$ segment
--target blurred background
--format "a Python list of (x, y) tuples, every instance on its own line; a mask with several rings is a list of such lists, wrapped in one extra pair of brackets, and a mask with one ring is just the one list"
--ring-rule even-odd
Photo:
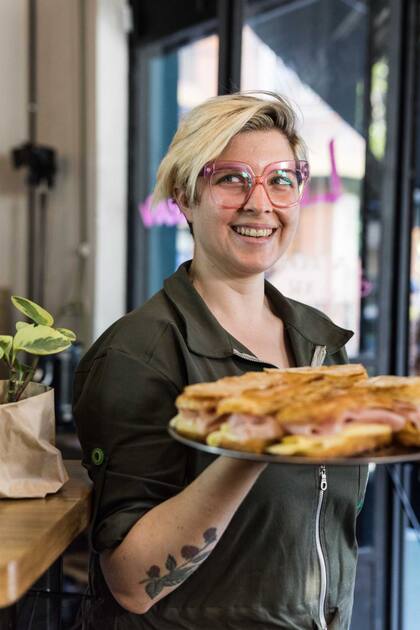
[[(285, 257), (269, 271), (268, 277), (284, 294), (322, 309), (339, 324), (356, 332), (348, 347), (351, 361), (364, 363), (370, 373), (420, 374), (420, 0), (126, 0), (0, 0), (0, 334), (12, 331), (14, 324), (9, 297), (14, 293), (33, 299), (56, 315), (57, 325), (76, 330), (80, 344), (44, 364), (38, 377), (56, 387), (57, 441), (67, 459), (80, 457), (71, 411), (72, 373), (83, 352), (109, 324), (129, 310), (141, 305), (192, 252), (192, 241), (183, 218), (169, 199), (151, 212), (149, 197), (158, 165), (183, 114), (208, 97), (239, 90), (271, 89), (288, 97), (299, 111), (300, 131), (308, 146), (312, 177), (304, 198), (299, 234)], [(420, 532), (415, 528), (420, 514), (420, 477), (417, 465), (371, 468), (366, 501), (358, 522), (360, 550), (352, 630), (417, 630), (420, 616)], [(64, 628), (71, 628), (87, 581), (87, 539), (81, 536), (65, 556)], [(413, 511), (409, 520), (393, 484), (397, 481), (410, 500)]]

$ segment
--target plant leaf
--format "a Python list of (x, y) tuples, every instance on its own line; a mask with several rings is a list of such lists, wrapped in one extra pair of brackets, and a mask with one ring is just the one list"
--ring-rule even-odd
[(70, 329), (62, 328), (56, 328), (56, 330), (66, 337), (72, 341), (72, 342), (76, 340), (76, 334), (72, 331)]
[(34, 324), (31, 324), (27, 322), (19, 321), (17, 322), (16, 323), (16, 329), (17, 331), (24, 327), (29, 326), (34, 326)]
[(8, 335), (0, 335), (0, 360), (3, 356), (8, 360), (10, 360), (10, 353), (13, 343), (13, 337)]
[(155, 598), (162, 590), (163, 589), (163, 585), (160, 579), (155, 579), (157, 580), (152, 580), (148, 583), (146, 585), (145, 589), (147, 593), (151, 599)]
[(14, 306), (21, 312), (36, 323), (36, 324), (48, 326), (52, 326), (54, 322), (53, 316), (50, 313), (34, 302), (25, 298), (17, 296), (12, 296), (11, 300)]
[(40, 326), (30, 326), (21, 328), (16, 334), (14, 338), (14, 350), (17, 351), (21, 350), (36, 355), (45, 355), (54, 354), (63, 351), (71, 345), (71, 340), (49, 326), (38, 325)]

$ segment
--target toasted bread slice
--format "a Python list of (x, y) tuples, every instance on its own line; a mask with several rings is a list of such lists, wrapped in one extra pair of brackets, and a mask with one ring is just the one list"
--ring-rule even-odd
[(200, 398), (196, 398), (182, 394), (177, 397), (176, 401), (176, 405), (178, 409), (184, 409), (208, 411), (216, 408), (219, 399), (214, 397), (206, 398), (204, 397)]
[(239, 440), (231, 433), (227, 424), (222, 424), (218, 430), (213, 432), (208, 435), (206, 440), (208, 445), (228, 449), (245, 452), (262, 453), (273, 440), (257, 437), (250, 437), (245, 440)]
[(403, 429), (395, 434), (395, 440), (399, 443), (406, 446), (413, 446), (420, 447), (420, 432), (412, 422), (407, 421)]
[(392, 431), (388, 425), (380, 424), (364, 424), (355, 422), (343, 427), (340, 433), (328, 435), (288, 435), (279, 443), (267, 447), (266, 452), (272, 454), (288, 456), (293, 455), (326, 459), (340, 457), (348, 457), (389, 445), (392, 441)]
[(316, 367), (306, 366), (295, 368), (278, 369), (276, 368), (265, 368), (265, 372), (272, 374), (272, 373), (281, 372), (285, 380), (289, 381), (297, 380), (301, 382), (316, 375), (324, 378), (343, 379), (348, 382), (353, 383), (367, 379), (368, 375), (365, 368), (362, 364), (339, 364), (341, 365), (320, 366)]
[(420, 403), (420, 377), (409, 377), (389, 375), (381, 375), (356, 383), (355, 390), (360, 390), (368, 392), (370, 394), (379, 394), (399, 401)]
[(181, 435), (187, 438), (195, 441), (204, 442), (206, 441), (206, 437), (209, 433), (217, 428), (222, 421), (222, 417), (219, 422), (214, 422), (210, 425), (202, 422), (198, 419), (186, 418), (180, 413), (173, 418), (172, 418), (169, 424), (174, 429)]
[(392, 410), (395, 405), (394, 399), (386, 391), (370, 391), (356, 386), (350, 389), (316, 387), (301, 395), (300, 390), (295, 398), (288, 400), (280, 406), (276, 414), (278, 422), (282, 425), (291, 423), (296, 424), (305, 424), (310, 423), (321, 424), (338, 417), (344, 413), (364, 409), (375, 409)]
[(281, 371), (276, 371), (276, 373), (270, 374), (263, 372), (248, 372), (238, 376), (233, 376), (225, 377), (213, 382), (199, 383), (186, 386), (181, 396), (198, 399), (203, 398), (207, 399), (212, 398), (220, 399), (226, 396), (235, 395), (239, 395), (244, 391), (251, 389), (257, 389), (264, 388), (282, 381)]
[[(295, 415), (301, 415), (301, 422), (307, 422), (309, 410), (314, 410), (316, 405), (329, 400), (334, 396), (346, 393), (347, 389), (340, 388), (340, 383), (326, 379), (322, 379), (309, 382), (301, 383), (282, 384), (259, 391), (254, 390), (246, 391), (242, 395), (223, 398), (217, 405), (217, 413), (246, 413), (260, 415), (279, 413), (279, 422), (283, 421), (279, 412), (285, 409), (297, 410)], [(318, 418), (318, 413), (313, 415)]]

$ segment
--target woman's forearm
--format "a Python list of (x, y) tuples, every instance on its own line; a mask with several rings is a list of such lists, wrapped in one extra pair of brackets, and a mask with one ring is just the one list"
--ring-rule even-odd
[(180, 493), (149, 511), (133, 526), (121, 544), (114, 550), (101, 554), (101, 566), (108, 585), (114, 596), (121, 605), (131, 611), (140, 614), (145, 613), (153, 604), (176, 588), (199, 567), (216, 545), (236, 511), (264, 468), (263, 464), (220, 457), (203, 471), (193, 482)]

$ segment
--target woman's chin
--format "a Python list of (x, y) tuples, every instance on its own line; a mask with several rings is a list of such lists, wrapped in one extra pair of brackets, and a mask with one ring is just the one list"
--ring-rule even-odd
[(256, 260), (237, 260), (230, 268), (237, 274), (245, 277), (248, 276), (252, 276), (266, 273), (270, 269), (271, 269), (280, 257), (280, 255), (273, 257), (269, 257)]

